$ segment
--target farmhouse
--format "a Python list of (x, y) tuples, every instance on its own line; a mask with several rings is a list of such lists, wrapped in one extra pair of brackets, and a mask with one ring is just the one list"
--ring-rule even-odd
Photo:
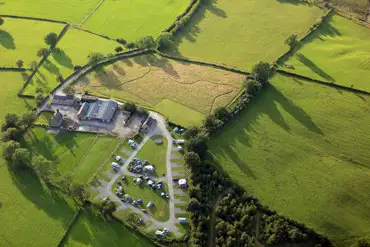
[(68, 106), (72, 106), (74, 105), (76, 101), (75, 100), (74, 95), (57, 94), (56, 94), (53, 99), (52, 104), (63, 105)]
[(56, 111), (53, 116), (52, 116), (50, 120), (49, 125), (52, 128), (59, 128), (62, 124), (63, 120), (63, 116), (58, 109), (57, 111), (56, 109)]
[(151, 117), (149, 116), (145, 121), (142, 126), (142, 128), (141, 126), (142, 131), (147, 132), (154, 126), (156, 125), (157, 121)]
[(95, 121), (99, 121), (107, 123), (113, 122), (112, 121), (117, 110), (118, 105), (115, 101), (109, 100), (98, 100), (90, 103), (86, 102), (85, 101), (82, 105), (77, 115), (78, 119), (80, 120)]

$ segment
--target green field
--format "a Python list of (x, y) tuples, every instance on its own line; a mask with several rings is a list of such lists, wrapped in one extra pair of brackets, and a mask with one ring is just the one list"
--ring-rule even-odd
[(191, 0), (159, 0), (155, 1), (135, 0), (105, 0), (98, 10), (84, 23), (84, 27), (91, 31), (108, 36), (112, 38), (123, 38), (129, 41), (135, 42), (140, 38), (149, 35), (157, 37), (161, 31), (167, 28), (175, 21), (176, 17), (184, 11), (189, 4)]
[(24, 93), (30, 95), (34, 95), (36, 88), (43, 88), (45, 92), (49, 92), (56, 87), (59, 83), (56, 76), (61, 75), (65, 79), (73, 73), (75, 66), (85, 66), (88, 62), (87, 56), (93, 52), (99, 52), (106, 56), (109, 53), (115, 54), (114, 49), (120, 44), (74, 28), (70, 28), (58, 44), (57, 46), (62, 52), (53, 52), (48, 58), (38, 71), (32, 81), (27, 87)]
[(23, 59), (25, 68), (29, 68), (31, 61), (38, 61), (41, 59), (36, 56), (38, 50), (45, 47), (44, 38), (49, 32), (56, 32), (58, 35), (64, 26), (59, 24), (45, 22), (25, 20), (20, 19), (4, 18), (4, 24), (0, 28), (0, 52), (1, 56), (0, 63), (0, 67), (17, 67), (16, 62)]
[(106, 136), (97, 136), (93, 134), (75, 133), (67, 132), (59, 134), (56, 136), (49, 134), (44, 128), (34, 128), (29, 131), (24, 145), (31, 150), (40, 153), (50, 160), (51, 160), (58, 164), (58, 170), (60, 174), (64, 175), (70, 172), (72, 173), (74, 182), (86, 183), (97, 170), (107, 159), (118, 143), (119, 139)]
[(324, 11), (316, 7), (312, 7), (291, 1), (249, 0), (250, 1), (236, 0), (231, 5), (229, 0), (209, 0), (207, 4), (204, 4), (178, 37), (176, 43), (179, 45), (171, 52), (175, 55), (187, 57), (193, 59), (227, 65), (249, 70), (256, 63), (260, 61), (272, 62), (289, 49), (288, 46), (284, 44), (284, 40), (290, 35), (295, 33), (301, 36), (309, 30), (319, 17), (323, 15)]
[[(123, 187), (124, 194), (127, 194), (131, 196), (133, 200), (143, 199), (143, 204), (138, 206), (139, 208), (146, 209), (147, 211), (155, 220), (163, 222), (167, 221), (169, 218), (169, 206), (168, 199), (162, 198), (159, 193), (163, 192), (168, 193), (167, 183), (163, 183), (164, 189), (162, 190), (154, 190), (147, 187), (145, 179), (141, 185), (135, 185), (133, 181), (134, 177), (126, 176), (128, 184), (123, 183), (122, 187)], [(145, 208), (149, 201), (154, 201), (154, 206), (150, 208)], [(113, 185), (112, 190), (116, 189)]]
[(338, 15), (333, 15), (326, 22), (304, 41), (303, 45), (285, 64), (295, 67), (292, 69), (285, 68), (288, 71), (304, 75), (312, 78), (331, 82), (344, 86), (351, 87), (370, 92), (370, 30)]
[[(6, 162), (0, 156), (0, 178), (1, 182), (0, 191), (0, 230), (1, 234), (0, 241), (0, 246), (56, 246), (74, 213), (74, 209), (60, 194), (51, 191), (47, 188), (42, 186), (36, 177), (29, 173), (23, 173), (16, 175), (9, 173)], [(0, 119), (1, 123), (5, 114), (9, 112), (17, 113), (21, 113), (27, 110), (27, 105), (32, 106), (32, 101), (27, 102), (15, 96), (22, 83), (22, 77), (21, 73), (15, 72), (0, 72), (1, 84), (0, 96), (3, 107), (0, 108)]]
[[(167, 150), (168, 142), (166, 138), (162, 136), (158, 135), (154, 136), (145, 143), (143, 147), (137, 155), (137, 157), (141, 159), (142, 160), (148, 160), (149, 162), (150, 163), (155, 165), (156, 170), (155, 172), (158, 177), (162, 177), (166, 172), (166, 154)], [(157, 139), (161, 139), (164, 143), (159, 145), (153, 141)]]
[(263, 204), (318, 231), (326, 234), (339, 244), (346, 240), (365, 235), (370, 233), (370, 193), (370, 154), (368, 150), (370, 139), (368, 128), (370, 123), (370, 97), (357, 95), (329, 87), (277, 75), (272, 80), (272, 85), (263, 90), (260, 94), (239, 117), (224, 129), (222, 133), (212, 139), (210, 144), (211, 156), (234, 180), (260, 199)]
[(77, 221), (73, 226), (67, 238), (64, 242), (62, 246), (66, 247), (103, 246), (120, 246), (145, 247), (154, 246), (151, 242), (143, 237), (139, 234), (127, 228), (122, 224), (112, 221), (107, 221), (99, 215), (91, 211), (87, 211), (82, 213), (82, 214)]
[(36, 5), (34, 0), (1, 0), (0, 14), (12, 15), (21, 16), (43, 18), (65, 21), (69, 22), (76, 23), (80, 22), (83, 18), (89, 14), (90, 10), (94, 9), (99, 2), (99, 0), (68, 0), (68, 4), (64, 1), (56, 0), (38, 0)]

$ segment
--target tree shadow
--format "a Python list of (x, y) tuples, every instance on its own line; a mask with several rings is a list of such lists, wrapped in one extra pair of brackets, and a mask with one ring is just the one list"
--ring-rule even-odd
[(56, 62), (65, 67), (70, 68), (68, 69), (73, 69), (73, 64), (71, 59), (62, 49), (56, 48), (52, 53), (53, 58), (57, 61)]
[(126, 74), (126, 73), (123, 67), (122, 67), (118, 64), (116, 63), (112, 65), (113, 70), (118, 74), (122, 76), (125, 76)]
[(169, 61), (169, 60), (163, 57), (154, 55), (152, 55), (147, 57), (147, 60), (150, 65), (158, 68), (162, 70), (166, 73), (173, 77), (179, 78), (179, 75), (172, 65)]
[(313, 72), (326, 80), (331, 82), (335, 82), (335, 79), (328, 74), (323, 70), (317, 66), (314, 62), (301, 53), (296, 53), (295, 55), (297, 59), (307, 67)]
[(47, 58), (42, 65), (43, 67), (51, 73), (57, 75), (61, 74), (60, 73), (60, 71), (58, 67), (49, 60)]
[(213, 14), (219, 17), (226, 18), (227, 18), (227, 16), (226, 12), (218, 7), (217, 6), (217, 1), (219, 0), (213, 0), (208, 2), (210, 2), (210, 3), (207, 8), (207, 10), (211, 12)]
[(115, 73), (114, 71), (109, 70), (105, 70), (104, 67), (99, 67), (99, 69), (100, 70), (96, 71), (95, 78), (100, 82), (102, 86), (108, 89), (117, 89), (117, 90), (121, 89), (122, 82), (119, 78)]
[(16, 49), (16, 47), (13, 36), (8, 32), (3, 30), (0, 30), (0, 45), (1, 45), (6, 49)]
[(303, 0), (276, 0), (280, 3), (285, 4), (302, 5), (307, 5), (307, 3)]

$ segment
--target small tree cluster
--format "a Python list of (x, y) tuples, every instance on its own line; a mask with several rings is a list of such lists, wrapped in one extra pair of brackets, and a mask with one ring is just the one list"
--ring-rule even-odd
[(142, 38), (137, 41), (137, 47), (141, 48), (142, 49), (151, 49), (155, 47), (155, 42), (152, 36), (146, 36)]
[(285, 44), (289, 45), (290, 49), (294, 49), (299, 43), (298, 36), (297, 34), (293, 34), (291, 35), (285, 40)]
[(87, 58), (88, 58), (88, 63), (92, 65), (94, 65), (98, 63), (98, 62), (104, 58), (104, 55), (101, 53), (97, 52), (93, 52), (89, 54)]
[(52, 32), (51, 32), (47, 34), (44, 39), (45, 43), (50, 46), (50, 48), (56, 47), (55, 46), (56, 44), (58, 39), (58, 35), (56, 33)]
[(173, 37), (170, 33), (166, 32), (162, 32), (158, 38), (157, 41), (157, 49), (160, 50), (165, 50), (171, 47), (173, 43)]

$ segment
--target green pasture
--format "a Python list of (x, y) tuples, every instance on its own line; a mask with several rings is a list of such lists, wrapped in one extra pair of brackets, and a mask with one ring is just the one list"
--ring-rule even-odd
[(33, 79), (26, 89), (24, 93), (28, 95), (34, 95), (37, 88), (42, 88), (45, 92), (49, 92), (56, 87), (59, 83), (57, 80), (58, 75), (62, 75), (63, 79), (65, 79), (71, 75), (74, 71), (75, 66), (85, 66), (88, 62), (87, 56), (93, 52), (99, 52), (106, 56), (110, 53), (113, 54), (115, 53), (114, 49), (120, 45), (114, 41), (111, 41), (74, 28), (70, 28), (57, 45), (57, 51), (54, 51), (43, 64), (35, 75)]
[(63, 29), (64, 25), (46, 22), (17, 19), (8, 18), (4, 18), (4, 24), (0, 28), (0, 52), (1, 56), (0, 61), (0, 67), (11, 67), (16, 68), (16, 62), (19, 60), (23, 60), (24, 64), (24, 68), (30, 68), (31, 61), (38, 61), (41, 59), (36, 56), (37, 51), (41, 48), (47, 47), (44, 41), (44, 37), (50, 32), (54, 32), (58, 34)]
[[(147, 210), (148, 214), (152, 216), (155, 220), (163, 222), (167, 221), (169, 218), (169, 199), (163, 198), (159, 195), (162, 192), (168, 193), (168, 188), (166, 182), (163, 183), (164, 189), (160, 190), (154, 190), (147, 187), (145, 179), (141, 185), (135, 185), (133, 181), (134, 177), (130, 176), (126, 176), (127, 183), (122, 183), (124, 194), (127, 194), (131, 196), (133, 200), (143, 199), (143, 204), (138, 206), (139, 208)], [(151, 208), (146, 208), (146, 206), (150, 201), (154, 201), (154, 206)], [(113, 194), (114, 192), (115, 186), (112, 186)]]
[[(27, 172), (26, 173), (14, 174), (9, 172), (6, 162), (0, 156), (0, 178), (1, 182), (0, 191), (0, 215), (1, 223), (0, 230), (1, 234), (0, 241), (0, 246), (56, 246), (67, 226), (72, 218), (75, 211), (73, 206), (59, 193), (50, 191), (48, 188), (41, 184), (35, 176)], [(1, 84), (0, 96), (3, 107), (0, 108), (0, 121), (2, 122), (5, 115), (8, 112), (21, 114), (29, 108), (33, 108), (33, 102), (20, 99), (16, 95), (22, 84), (22, 74), (18, 72), (0, 72)]]
[[(147, 141), (137, 155), (137, 157), (141, 159), (142, 160), (148, 160), (150, 164), (154, 164), (156, 169), (155, 172), (157, 177), (162, 177), (164, 173), (165, 174), (167, 173), (166, 164), (166, 155), (168, 143), (167, 139), (165, 137), (158, 135), (156, 135)], [(161, 139), (163, 142), (163, 144), (156, 144), (155, 141), (157, 139)]]
[(195, 15), (182, 31), (175, 42), (177, 46), (171, 51), (172, 54), (198, 60), (238, 67), (241, 69), (250, 70), (254, 64), (260, 61), (273, 62), (281, 55), (288, 50), (288, 46), (284, 44), (285, 39), (290, 35), (295, 33), (301, 36), (306, 33), (313, 24), (323, 15), (324, 11), (318, 8), (294, 1), (246, 0), (235, 0), (232, 4), (227, 0), (209, 0), (199, 9)]
[(354, 241), (354, 238), (369, 235), (370, 225), (370, 174), (370, 154), (368, 150), (370, 139), (368, 128), (370, 123), (370, 98), (313, 83), (276, 75), (271, 81), (271, 85), (264, 89), (259, 96), (250, 103), (245, 111), (211, 140), (209, 146), (212, 159), (229, 174), (231, 178), (260, 200), (263, 204), (280, 213), (307, 225), (320, 233), (324, 233), (342, 247), (345, 240)]
[(68, 2), (57, 0), (37, 0), (37, 5), (34, 0), (1, 0), (0, 14), (9, 15), (43, 18), (54, 20), (66, 21), (73, 23), (79, 23), (86, 16), (96, 7), (100, 0), (68, 0)]
[(129, 229), (122, 224), (118, 222), (112, 221), (108, 221), (101, 216), (96, 213), (89, 210), (90, 211), (85, 211), (81, 214), (76, 223), (72, 226), (71, 230), (66, 239), (61, 246), (67, 247), (102, 246), (122, 246), (143, 247), (154, 246), (151, 242), (136, 232)]
[(157, 37), (161, 31), (167, 28), (175, 21), (177, 16), (183, 12), (190, 3), (190, 0), (159, 0), (155, 1), (135, 0), (128, 1), (122, 0), (106, 0), (99, 8), (84, 24), (83, 26), (89, 30), (97, 33), (106, 35), (112, 38), (122, 38), (129, 41), (134, 42), (143, 37), (149, 35)]
[(341, 85), (358, 89), (370, 92), (370, 29), (357, 24), (352, 21), (338, 15), (332, 15), (326, 22), (304, 41), (301, 47), (297, 50), (293, 56), (287, 57), (281, 62), (294, 68), (284, 68), (288, 71), (307, 76), (312, 78), (326, 81)]

